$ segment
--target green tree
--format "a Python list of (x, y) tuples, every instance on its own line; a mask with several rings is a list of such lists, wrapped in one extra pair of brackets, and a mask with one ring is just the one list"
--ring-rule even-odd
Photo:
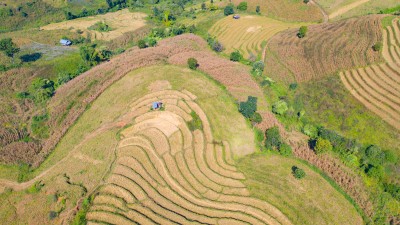
[(264, 62), (260, 60), (261, 61), (257, 61), (253, 63), (252, 68), (253, 71), (258, 73), (261, 74), (262, 74), (262, 73), (264, 70), (265, 66)]
[(256, 13), (259, 14), (260, 14), (260, 6), (256, 6)]
[(239, 107), (239, 112), (245, 117), (249, 119), (253, 117), (253, 116), (257, 110), (257, 98), (252, 96), (248, 96), (248, 100), (245, 102), (240, 102)]
[(384, 168), (381, 166), (373, 166), (367, 170), (367, 175), (370, 177), (374, 178), (379, 179), (379, 180), (383, 178), (385, 174)]
[(148, 47), (145, 40), (142, 39), (138, 41), (138, 46), (140, 49), (147, 48)]
[(53, 95), (55, 90), (54, 86), (54, 82), (50, 80), (42, 78), (37, 78), (33, 80), (29, 89), (30, 89), (30, 93), (33, 95), (36, 102), (42, 102), (48, 99)]
[(12, 63), (14, 63), (14, 55), (20, 51), (20, 47), (19, 49), (14, 42), (13, 42), (11, 38), (7, 38), (0, 40), (0, 51), (3, 51), (5, 55), (11, 58), (12, 58)]
[(242, 60), (243, 57), (241, 53), (237, 50), (233, 52), (230, 54), (230, 60), (233, 61), (237, 61), (235, 62)]
[(292, 150), (291, 146), (285, 143), (282, 143), (279, 147), (279, 153), (284, 156), (288, 156), (292, 155)]
[(308, 29), (308, 27), (306, 26), (301, 26), (297, 35), (299, 38), (302, 38), (306, 36)]
[(297, 179), (301, 179), (305, 177), (306, 175), (306, 174), (303, 169), (296, 167), (298, 166), (293, 166), (292, 168), (292, 172), (293, 176)]
[(91, 65), (96, 65), (100, 60), (98, 53), (96, 50), (94, 45), (86, 45), (80, 47), (80, 53), (81, 57), (88, 65), (93, 66)]
[(378, 52), (382, 50), (383, 46), (382, 42), (378, 42), (374, 44), (372, 48), (373, 48), (373, 50)]
[(314, 149), (317, 155), (318, 154), (325, 153), (325, 152), (332, 151), (333, 148), (332, 145), (329, 140), (324, 139), (320, 137), (318, 137), (316, 141), (316, 143)]
[(273, 127), (268, 129), (267, 129), (265, 133), (266, 138), (265, 141), (265, 147), (269, 150), (278, 150), (282, 142), (282, 139), (279, 130), (280, 129), (276, 126)]
[(286, 102), (282, 100), (281, 100), (277, 102), (275, 102), (272, 106), (272, 111), (276, 114), (281, 115), (285, 114), (288, 109), (288, 106)]
[(234, 10), (234, 8), (232, 4), (227, 5), (224, 9), (224, 15), (226, 16), (231, 15), (235, 13)]
[(240, 2), (238, 6), (237, 5), (237, 9), (243, 11), (247, 10), (247, 2), (243, 1), (245, 2)]
[(198, 61), (194, 58), (189, 58), (187, 62), (189, 68), (193, 70), (196, 70), (198, 66)]
[(306, 124), (303, 128), (303, 130), (302, 128), (303, 133), (312, 138), (316, 138), (318, 135), (318, 131), (317, 127), (314, 126), (310, 124)]

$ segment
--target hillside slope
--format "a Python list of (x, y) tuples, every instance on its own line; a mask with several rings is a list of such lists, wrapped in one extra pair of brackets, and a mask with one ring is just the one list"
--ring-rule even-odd
[(298, 31), (296, 28), (279, 33), (271, 38), (266, 50), (266, 55), (265, 60), (268, 75), (278, 80), (302, 82), (332, 74), (344, 69), (365, 66), (382, 60), (379, 52), (374, 52), (372, 46), (377, 42), (382, 40), (381, 23), (380, 21), (382, 17), (374, 15), (327, 24), (313, 25), (309, 27), (306, 37), (300, 39), (296, 35)]
[(346, 88), (350, 91), (352, 95), (369, 109), (395, 128), (400, 130), (400, 28), (399, 19), (392, 20), (392, 25), (385, 28), (383, 35), (383, 49), (382, 53), (385, 60), (384, 64), (373, 65), (368, 67), (346, 71), (340, 74), (341, 79)]

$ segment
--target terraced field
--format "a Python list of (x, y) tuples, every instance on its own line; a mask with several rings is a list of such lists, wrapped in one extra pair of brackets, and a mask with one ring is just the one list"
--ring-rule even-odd
[(267, 73), (274, 79), (292, 82), (303, 82), (333, 74), (341, 70), (364, 66), (383, 60), (378, 52), (374, 52), (371, 47), (377, 42), (381, 40), (381, 16), (374, 15), (365, 17), (350, 19), (333, 23), (328, 23), (309, 26), (307, 37), (299, 39), (297, 36), (298, 29), (292, 29), (281, 32), (271, 38), (266, 49), (265, 60)]
[(351, 94), (373, 112), (378, 115), (384, 120), (396, 128), (400, 130), (400, 24), (399, 19), (394, 19), (391, 26), (386, 27), (383, 33), (383, 47), (382, 54), (386, 62), (385, 63), (343, 72), (339, 75), (345, 87), (351, 92)]
[[(162, 90), (147, 95), (135, 101), (131, 110), (135, 115), (134, 125), (121, 132), (122, 139), (118, 145), (117, 158), (112, 171), (105, 184), (101, 187), (87, 216), (88, 221), (95, 222), (129, 224), (133, 222), (141, 224), (254, 224), (292, 224), (276, 207), (265, 202), (249, 197), (249, 193), (245, 186), (242, 182), (245, 178), (243, 174), (237, 171), (228, 142), (215, 142), (212, 135), (211, 128), (206, 115), (196, 101), (196, 96), (187, 91)], [(202, 130), (198, 129), (191, 131), (187, 125), (192, 119), (190, 112), (195, 112), (202, 121)], [(162, 101), (165, 105), (165, 110), (159, 111), (149, 111), (149, 105), (154, 101)]]
[(262, 52), (264, 46), (271, 37), (282, 30), (302, 26), (299, 24), (291, 23), (287, 23), (261, 16), (248, 15), (246, 16), (242, 16), (240, 19), (236, 20), (229, 16), (220, 20), (212, 26), (209, 32), (212, 36), (216, 36), (219, 41), (224, 45), (226, 53), (230, 53), (235, 50), (239, 50), (247, 59), (251, 54), (255, 56)]

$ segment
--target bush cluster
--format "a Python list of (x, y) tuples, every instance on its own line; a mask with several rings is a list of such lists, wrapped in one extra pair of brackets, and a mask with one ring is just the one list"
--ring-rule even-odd
[(292, 154), (292, 150), (291, 146), (287, 144), (283, 141), (279, 131), (279, 127), (275, 126), (274, 127), (267, 129), (265, 133), (265, 137), (266, 137), (265, 141), (265, 145), (266, 149), (271, 150), (277, 151), (282, 155), (286, 156), (290, 156)]

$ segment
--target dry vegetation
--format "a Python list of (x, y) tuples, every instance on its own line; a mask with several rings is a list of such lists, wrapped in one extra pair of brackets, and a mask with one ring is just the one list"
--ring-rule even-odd
[[(213, 224), (249, 223), (254, 224), (292, 224), (280, 211), (270, 204), (248, 196), (248, 191), (241, 181), (246, 178), (234, 168), (229, 146), (226, 142), (217, 143), (213, 138), (210, 125), (206, 115), (195, 102), (196, 96), (190, 93), (171, 90), (161, 90), (144, 96), (133, 103), (131, 111), (137, 118), (132, 126), (121, 132), (121, 139), (117, 151), (117, 158), (112, 171), (105, 184), (99, 188), (87, 217), (88, 221), (111, 223), (117, 221), (121, 223), (135, 222), (141, 224), (186, 224), (191, 222)], [(204, 129), (191, 132), (186, 124), (192, 119), (189, 113), (193, 110), (200, 116)], [(165, 111), (148, 111), (149, 103), (156, 100), (165, 102)], [(217, 151), (222, 151), (217, 155), (221, 158), (216, 158)]]
[(400, 130), (400, 47), (400, 25), (398, 19), (394, 19), (391, 26), (386, 27), (383, 33), (383, 44), (382, 55), (386, 62), (387, 63), (375, 65), (367, 67), (346, 71), (340, 74), (341, 79), (346, 88), (350, 91), (352, 95), (369, 109), (395, 128)]
[(334, 20), (338, 20), (351, 17), (371, 14), (372, 13), (377, 13), (381, 10), (399, 5), (398, 0), (383, 0), (385, 1), (379, 0), (315, 0), (329, 15), (329, 19)]
[[(59, 29), (76, 31), (79, 30), (84, 33), (85, 36), (89, 35), (95, 39), (108, 41), (119, 37), (128, 32), (134, 31), (140, 28), (145, 26), (145, 20), (146, 14), (142, 13), (131, 13), (128, 9), (124, 9), (119, 11), (102, 15), (93, 16), (89, 17), (76, 19), (48, 25), (41, 27), (41, 29), (46, 30), (57, 30)], [(107, 32), (101, 32), (87, 29), (98, 22), (104, 22), (111, 27), (112, 30)]]
[[(191, 119), (190, 112), (194, 109), (202, 120), (204, 133), (196, 130), (196, 137), (206, 140), (213, 140), (203, 150), (208, 153), (203, 162), (205, 166), (218, 159), (218, 163), (205, 168), (208, 172), (213, 171), (213, 179), (228, 176), (233, 177), (221, 183), (227, 185), (231, 180), (235, 184), (233, 188), (224, 189), (227, 195), (246, 193), (240, 181), (244, 177), (238, 173), (225, 171), (237, 170), (227, 163), (233, 164), (231, 151), (238, 154), (255, 151), (253, 143), (247, 140), (252, 140), (252, 131), (246, 124), (243, 117), (239, 114), (230, 96), (220, 88), (207, 79), (203, 75), (184, 68), (173, 66), (155, 66), (137, 70), (125, 76), (106, 90), (79, 119), (59, 143), (53, 153), (34, 174), (35, 178), (26, 183), (19, 183), (1, 181), (1, 188), (9, 187), (16, 190), (6, 195), (0, 195), (0, 202), (12, 201), (12, 204), (1, 204), (1, 212), (0, 217), (4, 222), (17, 218), (17, 223), (42, 224), (66, 223), (73, 213), (75, 206), (83, 196), (91, 193), (97, 186), (112, 164), (115, 147), (123, 135), (130, 135), (125, 132), (121, 133), (117, 131), (134, 123), (127, 131), (140, 127), (140, 134), (134, 136), (146, 137), (142, 140), (151, 139), (154, 145), (161, 146), (157, 151), (165, 151), (170, 145), (174, 156), (182, 155), (183, 150), (193, 146), (191, 141), (194, 137), (187, 127), (186, 121)], [(47, 200), (56, 192), (61, 194), (67, 199), (65, 208), (55, 220), (51, 221), (47, 216), (50, 210), (54, 210), (57, 204)], [(27, 194), (22, 190), (41, 180), (45, 185), (42, 190), (35, 194)], [(157, 111), (149, 112), (150, 104), (160, 97), (165, 104), (165, 111)], [(162, 138), (166, 135), (154, 129), (142, 128), (152, 124), (156, 127), (160, 126), (166, 132), (176, 132), (170, 133), (170, 142)], [(70, 179), (70, 183), (80, 184), (87, 189), (83, 194), (78, 186), (66, 183), (65, 173)], [(179, 167), (167, 167), (171, 170), (175, 168), (178, 172), (187, 168), (185, 164), (177, 164)], [(198, 169), (195, 162), (191, 161), (191, 168)], [(118, 145), (124, 145), (129, 140), (125, 138)], [(19, 207), (21, 211), (11, 212), (13, 207)], [(213, 154), (217, 154), (223, 158), (214, 158)], [(30, 211), (36, 215), (32, 217), (30, 213), (22, 213)], [(154, 148), (152, 144), (147, 146), (150, 150)], [(152, 158), (157, 167), (157, 158)], [(202, 108), (207, 109), (207, 114), (203, 113)], [(123, 152), (117, 149), (118, 156)], [(166, 88), (171, 88), (174, 90), (162, 90)], [(230, 121), (230, 126), (225, 125)], [(215, 148), (207, 148), (215, 145)], [(171, 163), (167, 166), (175, 166)]]
[[(322, 21), (323, 17), (318, 8), (314, 5), (310, 4), (306, 4), (300, 0), (252, 0), (248, 2), (248, 12), (256, 13), (256, 6), (260, 6), (261, 11), (260, 13), (269, 17), (285, 21), (292, 21), (313, 22), (317, 22)], [(244, 0), (233, 0), (232, 2), (237, 5)]]
[(246, 15), (237, 20), (234, 19), (230, 16), (223, 18), (214, 24), (209, 31), (211, 35), (216, 37), (223, 45), (225, 48), (225, 53), (230, 53), (238, 49), (247, 59), (251, 54), (254, 58), (260, 54), (265, 46), (264, 46), (271, 37), (277, 33), (283, 30), (300, 26), (302, 24), (288, 23), (279, 21), (262, 16), (250, 15)]
[(309, 30), (305, 38), (297, 38), (298, 29), (294, 29), (282, 32), (271, 38), (266, 50), (266, 54), (265, 61), (268, 75), (278, 80), (283, 80), (289, 82), (295, 81), (300, 82), (333, 74), (341, 70), (364, 66), (383, 60), (379, 52), (373, 51), (372, 46), (376, 43), (382, 40), (381, 33), (381, 20), (382, 16), (366, 16), (368, 17), (356, 18), (329, 24), (314, 25), (309, 26)]

